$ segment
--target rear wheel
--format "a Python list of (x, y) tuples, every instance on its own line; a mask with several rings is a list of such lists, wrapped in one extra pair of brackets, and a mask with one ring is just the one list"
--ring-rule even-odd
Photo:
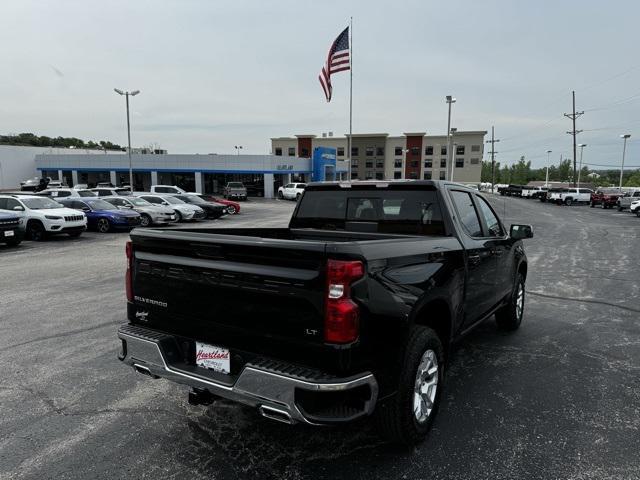
[(152, 224), (152, 220), (150, 216), (147, 214), (142, 213), (144, 214), (141, 215), (140, 224), (143, 227), (147, 227), (151, 225)]
[(604, 200), (601, 204), (601, 208), (603, 209), (607, 209), (609, 207), (605, 204)]
[(564, 203), (566, 204), (564, 205), (571, 206), (572, 204), (572, 200), (571, 198), (567, 198)]
[(282, 191), (278, 191), (278, 199), (282, 199), (284, 198), (283, 193)]
[(589, 208), (594, 208), (595, 206), (594, 202), (592, 200), (589, 205), (591, 207)]
[(433, 329), (422, 326), (414, 326), (410, 333), (397, 378), (396, 393), (379, 404), (375, 413), (378, 426), (383, 436), (394, 442), (409, 445), (418, 443), (425, 438), (430, 429), (440, 403), (444, 377), (444, 350), (440, 339)]
[(111, 226), (108, 219), (104, 218), (100, 218), (97, 222), (97, 228), (98, 232), (102, 233), (106, 233), (110, 231)]
[(623, 209), (624, 208), (620, 205), (617, 205), (617, 209), (620, 213)]
[(46, 232), (43, 225), (39, 221), (33, 220), (28, 223), (27, 228), (27, 234), (30, 239), (34, 241), (42, 241), (46, 239)]
[(236, 213), (236, 208), (234, 206), (230, 205), (227, 209), (228, 214), (232, 215)]
[(517, 330), (521, 324), (524, 312), (525, 298), (525, 277), (520, 273), (518, 273), (512, 294), (508, 304), (497, 311), (495, 315), (497, 325), (504, 330)]

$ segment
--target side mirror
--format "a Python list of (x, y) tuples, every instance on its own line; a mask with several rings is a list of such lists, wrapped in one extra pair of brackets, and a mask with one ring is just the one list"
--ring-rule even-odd
[(531, 225), (523, 225), (513, 224), (510, 228), (510, 237), (515, 240), (519, 240), (524, 239), (533, 238), (533, 230)]
[(23, 207), (19, 205), (15, 206), (13, 208), (14, 211), (24, 211), (24, 207)]

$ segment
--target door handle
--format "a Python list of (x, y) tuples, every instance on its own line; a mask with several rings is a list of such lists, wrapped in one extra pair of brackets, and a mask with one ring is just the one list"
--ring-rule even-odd
[(502, 249), (498, 249), (496, 248), (491, 250), (491, 254), (498, 256), (501, 256), (504, 252), (504, 250)]

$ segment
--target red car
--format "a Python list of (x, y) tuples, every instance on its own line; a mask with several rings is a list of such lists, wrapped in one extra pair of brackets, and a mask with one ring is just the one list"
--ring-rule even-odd
[(198, 194), (199, 197), (207, 201), (221, 204), (228, 206), (227, 210), (228, 214), (240, 214), (240, 204), (236, 202), (224, 199), (219, 198), (208, 194)]
[(623, 196), (623, 193), (618, 189), (608, 188), (603, 189), (599, 189), (591, 194), (590, 203), (590, 207), (593, 208), (597, 205), (599, 205), (604, 209), (613, 207), (617, 205), (617, 201), (619, 197)]

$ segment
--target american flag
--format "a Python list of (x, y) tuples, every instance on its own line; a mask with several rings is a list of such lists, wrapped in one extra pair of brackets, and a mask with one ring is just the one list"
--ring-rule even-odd
[(345, 71), (350, 69), (349, 31), (348, 26), (336, 39), (331, 46), (328, 55), (326, 63), (323, 67), (319, 76), (319, 80), (326, 96), (327, 102), (330, 102), (332, 95), (331, 75), (338, 72)]

